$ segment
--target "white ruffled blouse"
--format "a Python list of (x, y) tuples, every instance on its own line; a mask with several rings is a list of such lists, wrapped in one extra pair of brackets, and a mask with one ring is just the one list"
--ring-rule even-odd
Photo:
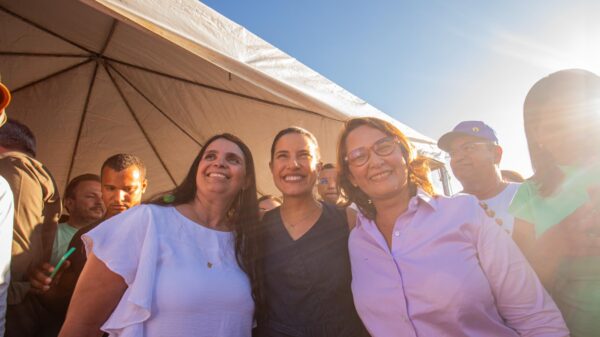
[(234, 250), (234, 233), (217, 231), (198, 224), (185, 217), (174, 208), (154, 205), (140, 205), (106, 221), (83, 236), (87, 252), (93, 252), (109, 269), (123, 277), (128, 287), (114, 311), (101, 328), (112, 336), (131, 337), (185, 336), (238, 337), (251, 336), (254, 307), (249, 279), (236, 262)]

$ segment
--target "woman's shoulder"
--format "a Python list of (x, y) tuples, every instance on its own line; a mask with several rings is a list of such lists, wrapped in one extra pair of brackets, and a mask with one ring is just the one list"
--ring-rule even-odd
[(464, 193), (458, 193), (451, 196), (436, 196), (435, 201), (434, 212), (431, 213), (433, 217), (445, 223), (449, 224), (460, 225), (459, 227), (463, 227), (466, 226), (470, 228), (473, 226), (478, 227), (478, 224), (484, 223), (485, 213), (479, 200), (475, 196)]

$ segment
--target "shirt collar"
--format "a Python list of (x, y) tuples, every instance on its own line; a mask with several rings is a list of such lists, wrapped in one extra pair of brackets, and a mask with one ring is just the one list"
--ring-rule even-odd
[[(416, 195), (409, 200), (408, 210), (413, 210), (417, 208), (420, 203), (423, 203), (429, 206), (434, 212), (437, 208), (437, 200), (422, 189), (417, 187), (417, 191)], [(374, 221), (369, 219), (358, 209), (358, 215), (357, 220), (358, 220), (356, 225), (357, 227), (361, 226), (366, 223)]]

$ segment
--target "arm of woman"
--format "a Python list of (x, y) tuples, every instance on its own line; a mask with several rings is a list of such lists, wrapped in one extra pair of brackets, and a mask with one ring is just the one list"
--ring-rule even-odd
[(477, 241), (477, 248), (481, 267), (486, 275), (495, 300), (498, 311), (508, 326), (514, 329), (522, 336), (568, 336), (569, 333), (560, 312), (540, 282), (535, 273), (513, 240), (497, 225), (485, 221), (480, 230)]
[(65, 322), (60, 332), (59, 337), (83, 337), (102, 336), (100, 329), (101, 325), (106, 321), (119, 302), (128, 286), (120, 275), (113, 272), (99, 259), (91, 252), (74, 291)]
[(559, 231), (555, 228), (549, 230), (544, 237), (544, 239), (536, 242), (535, 225), (520, 218), (515, 218), (513, 237), (514, 241), (520, 249), (522, 253), (527, 259), (535, 271), (538, 277), (546, 289), (549, 289), (553, 281), (553, 277), (562, 257), (564, 249), (562, 246), (564, 242), (560, 237)]

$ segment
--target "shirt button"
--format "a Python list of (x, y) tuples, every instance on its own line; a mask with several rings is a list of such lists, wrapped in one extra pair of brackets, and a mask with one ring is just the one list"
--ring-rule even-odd
[(394, 236), (399, 237), (400, 235), (400, 231), (395, 231), (394, 234)]

